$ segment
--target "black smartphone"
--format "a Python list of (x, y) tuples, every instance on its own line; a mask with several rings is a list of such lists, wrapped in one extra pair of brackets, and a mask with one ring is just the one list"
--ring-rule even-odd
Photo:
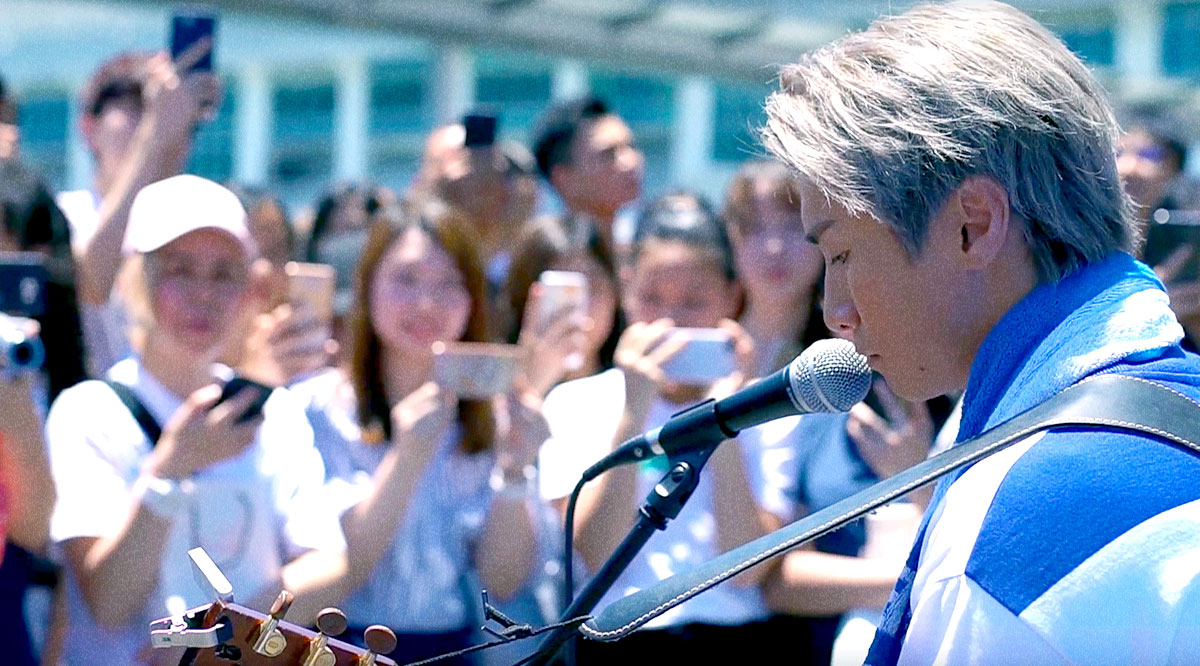
[(49, 274), (45, 263), (46, 259), (42, 254), (35, 252), (0, 252), (0, 312), (15, 316), (26, 317), (37, 317), (43, 315), (46, 309), (46, 284)]
[(1153, 267), (1163, 262), (1182, 246), (1190, 247), (1193, 252), (1173, 278), (1171, 282), (1191, 282), (1200, 280), (1200, 212), (1193, 211), (1158, 209), (1149, 223), (1143, 253), (1143, 261)]
[(495, 116), (475, 114), (470, 114), (463, 117), (465, 133), (464, 145), (468, 148), (485, 147), (494, 145), (496, 136), (497, 120)]
[(255, 396), (249, 407), (240, 415), (236, 418), (235, 423), (243, 423), (252, 419), (261, 414), (267, 401), (274, 389), (264, 384), (236, 375), (225, 383), (220, 397), (217, 404), (223, 403), (244, 391), (255, 391)]
[(172, 17), (170, 48), (171, 57), (174, 62), (194, 44), (204, 38), (209, 38), (210, 49), (188, 71), (212, 71), (215, 46), (216, 15), (213, 11), (201, 8), (178, 10)]

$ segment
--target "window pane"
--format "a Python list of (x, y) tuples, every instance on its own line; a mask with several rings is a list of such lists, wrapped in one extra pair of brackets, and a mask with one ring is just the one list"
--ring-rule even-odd
[(738, 84), (717, 84), (714, 129), (714, 160), (740, 162), (753, 157), (762, 156), (764, 152), (757, 132), (765, 124), (766, 118), (763, 110), (764, 102), (774, 87), (766, 85), (758, 86)]
[(39, 171), (50, 185), (57, 189), (65, 188), (67, 175), (67, 141), (70, 118), (68, 93), (55, 91), (18, 98), (18, 120), (20, 131), (20, 150), (29, 164)]

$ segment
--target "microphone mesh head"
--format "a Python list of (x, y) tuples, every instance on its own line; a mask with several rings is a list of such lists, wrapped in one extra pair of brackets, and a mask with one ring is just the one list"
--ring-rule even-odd
[(803, 413), (826, 412), (845, 412), (866, 397), (871, 385), (871, 373), (865, 357), (857, 353), (852, 342), (840, 339), (824, 339), (812, 344), (791, 363), (789, 377), (789, 393), (797, 408)]

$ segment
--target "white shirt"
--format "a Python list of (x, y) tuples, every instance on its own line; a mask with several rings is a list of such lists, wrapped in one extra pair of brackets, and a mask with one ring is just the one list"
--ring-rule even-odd
[[(560, 385), (548, 394), (543, 410), (552, 434), (539, 453), (542, 495), (549, 499), (567, 497), (585, 469), (610, 452), (625, 405), (624, 373), (616, 369)], [(664, 532), (656, 532), (599, 604), (599, 608), (675, 574), (692, 569), (719, 554), (714, 513), (711, 474), (704, 474), (692, 497)], [(766, 617), (767, 611), (758, 588), (721, 585), (679, 606), (647, 624), (651, 629), (697, 622), (730, 625), (741, 624)], [(783, 475), (770, 471), (768, 463), (781, 457), (763, 454), (774, 446), (793, 446), (786, 436), (792, 429), (776, 424), (769, 430), (735, 440), (743, 453), (749, 484), (760, 504), (778, 512), (787, 511), (787, 501), (777, 486), (785, 481)], [(636, 500), (640, 503), (667, 471), (664, 457), (641, 463)], [(658, 400), (651, 407), (644, 427), (648, 429), (661, 425), (684, 406)]]
[[(123, 301), (115, 291), (108, 301), (99, 305), (80, 301), (79, 306), (85, 347), (88, 376), (101, 377), (114, 363), (132, 354), (128, 331), (128, 318)], [(71, 245), (77, 260), (83, 258), (88, 244), (98, 229), (101, 198), (89, 190), (77, 190), (59, 193), (55, 200), (66, 217), (71, 230)]]
[[(188, 509), (173, 521), (162, 560), (144, 562), (147, 575), (157, 575), (158, 582), (144, 606), (124, 628), (104, 629), (93, 620), (74, 576), (67, 576), (67, 595), (71, 624), (65, 652), (72, 666), (134, 663), (137, 654), (149, 646), (148, 622), (212, 601), (195, 582), (187, 550), (202, 545), (233, 585), (238, 598), (251, 598), (277, 582), (281, 565), (310, 549), (342, 549), (343, 543), (336, 516), (319, 503), (324, 470), (302, 411), (285, 391), (276, 390), (265, 405), (265, 420), (254, 442), (241, 455), (196, 472)], [(56, 546), (77, 537), (109, 537), (121, 531), (135, 506), (134, 485), (152, 446), (126, 407), (106, 384), (89, 380), (63, 392), (51, 407), (46, 428), (51, 462), (59, 498), (51, 521), (51, 537)], [(144, 369), (136, 358), (130, 358), (115, 365), (107, 376), (130, 386), (157, 422), (164, 425), (183, 402)]]

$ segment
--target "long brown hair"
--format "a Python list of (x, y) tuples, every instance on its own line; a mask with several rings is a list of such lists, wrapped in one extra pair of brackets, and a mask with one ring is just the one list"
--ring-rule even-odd
[[(744, 164), (733, 177), (727, 189), (722, 215), (730, 236), (740, 241), (753, 232), (760, 215), (755, 195), (757, 187), (766, 185), (772, 199), (799, 219), (801, 211), (800, 182), (787, 166), (777, 161), (765, 160), (754, 160)], [(814, 286), (815, 292), (805, 329), (799, 332), (795, 344), (802, 349), (818, 340), (831, 336), (824, 324), (821, 308), (821, 287), (824, 273), (823, 269)]]
[[(462, 275), (471, 303), (467, 326), (461, 342), (488, 342), (486, 282), (474, 238), (469, 226), (442, 206), (405, 203), (382, 208), (372, 216), (364, 251), (356, 271), (354, 296), (349, 325), (351, 347), (349, 375), (357, 400), (357, 417), (365, 432), (381, 429), (387, 439), (392, 437), (391, 408), (384, 392), (381, 343), (370, 317), (370, 292), (380, 264), (395, 242), (412, 228), (425, 234), (447, 252)], [(492, 405), (489, 401), (459, 400), (458, 417), (464, 435), (459, 447), (464, 453), (473, 454), (491, 449), (496, 429)]]

